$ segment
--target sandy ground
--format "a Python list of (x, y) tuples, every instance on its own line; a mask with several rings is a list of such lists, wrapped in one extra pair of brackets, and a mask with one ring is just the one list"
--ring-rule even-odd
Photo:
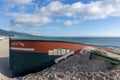
[(11, 80), (8, 78), (10, 74), (9, 65), (9, 40), (0, 40), (0, 80)]

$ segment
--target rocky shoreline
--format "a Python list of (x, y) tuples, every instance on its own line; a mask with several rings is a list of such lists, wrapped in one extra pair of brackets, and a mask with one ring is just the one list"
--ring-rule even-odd
[[(40, 72), (33, 74), (25, 75), (27, 76), (17, 78), (17, 80), (120, 80), (120, 71), (119, 66), (114, 69), (110, 70), (106, 67), (109, 67), (109, 65), (104, 62), (103, 62), (96, 60), (90, 60), (88, 59), (89, 55), (89, 53), (83, 54), (85, 53), (81, 54), (78, 53), (74, 55), (63, 61), (58, 64), (56, 64)], [(87, 58), (84, 60), (82, 59)]]
[(30, 74), (22, 78), (17, 79), (20, 80), (120, 80), (120, 70), (111, 70), (113, 71), (101, 72), (102, 71), (96, 72), (75, 72), (73, 71), (72, 73), (68, 71), (66, 72), (61, 72), (63, 71), (48, 73), (46, 72), (45, 74), (41, 75), (34, 74)]

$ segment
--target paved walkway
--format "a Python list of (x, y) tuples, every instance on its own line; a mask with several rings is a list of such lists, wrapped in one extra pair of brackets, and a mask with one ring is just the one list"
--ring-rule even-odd
[(0, 40), (0, 80), (11, 80), (8, 78), (10, 74), (9, 63), (9, 40)]

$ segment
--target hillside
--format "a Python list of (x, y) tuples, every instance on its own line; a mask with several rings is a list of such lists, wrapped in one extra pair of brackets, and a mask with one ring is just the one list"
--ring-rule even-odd
[(27, 37), (32, 36), (33, 36), (33, 35), (25, 33), (16, 32), (12, 31), (8, 31), (0, 29), (0, 35), (3, 36), (10, 36), (8, 37), (13, 36), (29, 36)]

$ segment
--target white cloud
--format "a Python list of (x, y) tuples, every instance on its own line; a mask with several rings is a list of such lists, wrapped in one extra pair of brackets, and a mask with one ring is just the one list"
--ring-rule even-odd
[(27, 25), (32, 26), (36, 26), (45, 24), (51, 22), (51, 19), (47, 17), (37, 15), (33, 14), (14, 14), (10, 15), (14, 17), (13, 18), (11, 21), (12, 24)]
[(55, 1), (49, 4), (49, 5), (43, 8), (46, 10), (43, 10), (49, 13), (53, 15), (52, 16), (56, 15), (67, 16), (72, 17), (77, 16), (81, 16), (86, 19), (94, 19), (105, 18), (109, 16), (119, 15), (120, 17), (120, 0), (101, 0), (103, 1), (98, 1), (87, 4), (82, 4), (81, 2), (77, 2), (70, 5), (66, 4), (62, 4), (61, 2)]
[(25, 5), (29, 5), (32, 4), (32, 0), (4, 0), (5, 4), (4, 3), (4, 8), (7, 10), (11, 8), (13, 8), (17, 6)]
[[(111, 16), (112, 17), (116, 16), (120, 16), (120, 0), (102, 0), (100, 1), (93, 2), (86, 4), (84, 4), (80, 2), (77, 2), (70, 5), (71, 4), (64, 4), (58, 1), (51, 2), (50, 4), (44, 7), (40, 8), (38, 13), (48, 16), (52, 17), (55, 16), (60, 16), (69, 17), (74, 19), (75, 18), (81, 20), (81, 19), (84, 20), (90, 20), (99, 19), (103, 19)], [(67, 23), (72, 24), (72, 22), (68, 21), (66, 22), (65, 20), (64, 24)]]
[(74, 23), (70, 20), (68, 20), (64, 22), (64, 25), (66, 26), (70, 26)]
[[(34, 14), (27, 14), (23, 13), (25, 14), (20, 14), (20, 13), (16, 15), (13, 15), (13, 20), (12, 20), (14, 24), (23, 24), (27, 25), (25, 24), (36, 25), (40, 25), (45, 24), (51, 22), (51, 18), (54, 22), (54, 18), (57, 17), (62, 17), (69, 18), (69, 20), (67, 20), (67, 21), (62, 18), (58, 19), (59, 21), (63, 21), (63, 24), (66, 25), (70, 26), (70, 25), (78, 23), (82, 20), (87, 20), (102, 19), (110, 17), (120, 17), (120, 0), (100, 0), (98, 1), (89, 3), (85, 4), (84, 4), (80, 2), (76, 2), (72, 4), (63, 4), (62, 2), (58, 1), (54, 1), (47, 5), (40, 8), (38, 7), (39, 8), (32, 13)], [(33, 1), (29, 0), (12, 0), (11, 6), (14, 5), (25, 4), (29, 4)], [(10, 0), (6, 0), (9, 1), (10, 3)]]
[(70, 26), (74, 24), (77, 24), (81, 22), (80, 20), (67, 20), (62, 23), (66, 26)]

